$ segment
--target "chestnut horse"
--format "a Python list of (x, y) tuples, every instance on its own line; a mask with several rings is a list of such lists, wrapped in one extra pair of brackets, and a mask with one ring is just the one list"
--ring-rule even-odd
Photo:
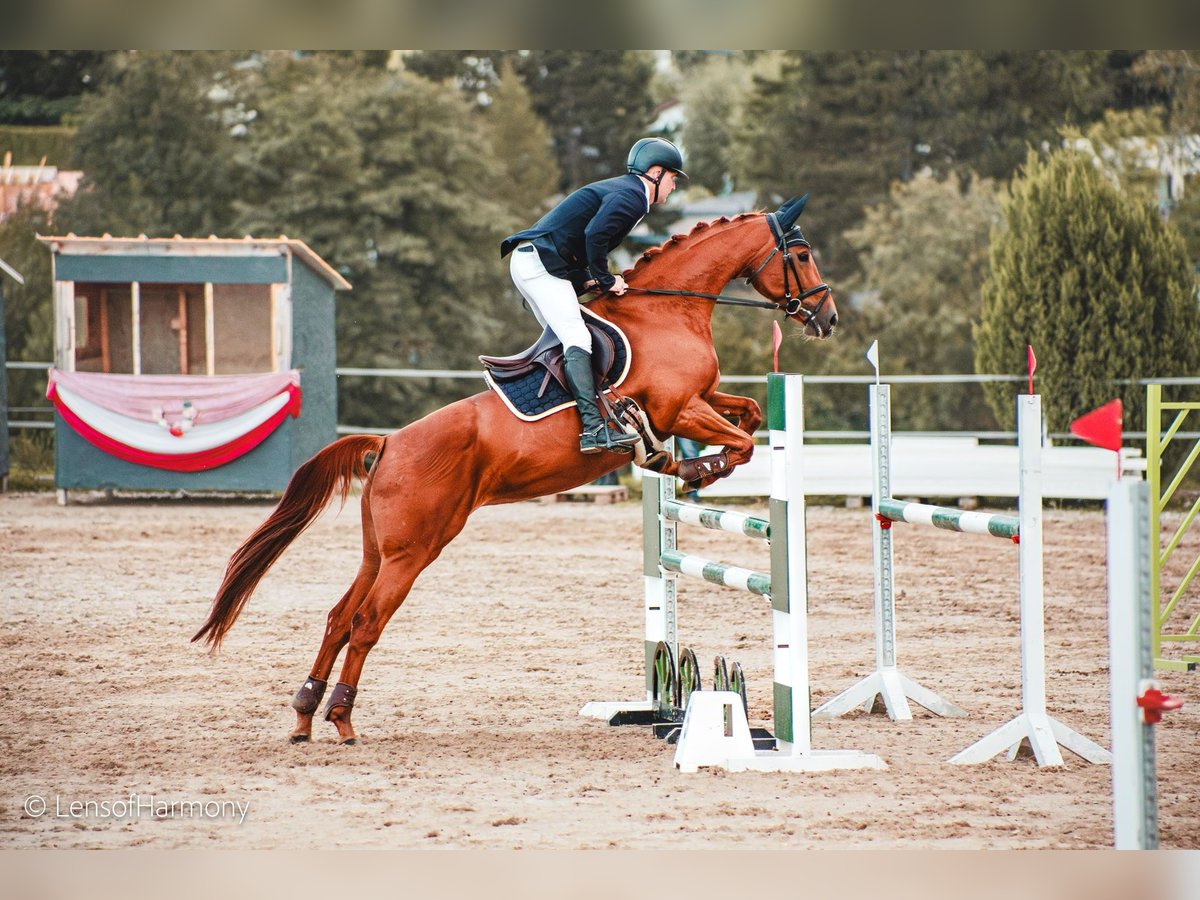
[[(420, 574), (460, 532), (472, 512), (482, 506), (525, 500), (587, 484), (628, 462), (629, 456), (613, 452), (585, 455), (579, 452), (579, 417), (572, 408), (531, 423), (517, 419), (496, 394), (488, 391), (457, 401), (385, 437), (358, 434), (335, 441), (297, 469), (273, 513), (232, 555), (208, 618), (192, 641), (203, 639), (216, 650), (268, 568), (339, 492), (344, 503), (354, 478), (364, 479), (361, 500), (363, 559), (353, 583), (328, 615), (326, 632), (310, 674), (292, 701), (298, 717), (291, 741), (307, 741), (331, 671), (343, 647), (347, 648), (338, 681), (326, 705), (325, 718), (336, 726), (340, 744), (356, 741), (350, 717), (365, 659)], [(588, 302), (588, 309), (618, 325), (628, 337), (633, 358), (620, 392), (640, 404), (658, 438), (674, 435), (725, 448), (728, 464), (715, 474), (707, 470), (688, 486), (704, 486), (752, 456), (752, 435), (763, 419), (755, 400), (717, 391), (720, 376), (710, 324), (719, 293), (734, 277), (742, 277), (771, 302), (743, 301), (780, 309), (811, 337), (828, 338), (837, 322), (836, 308), (796, 222), (806, 197), (769, 214), (753, 213), (702, 224), (648, 252), (624, 275), (631, 290), (624, 296), (603, 295)], [(677, 476), (680, 463), (667, 459), (662, 471)]]

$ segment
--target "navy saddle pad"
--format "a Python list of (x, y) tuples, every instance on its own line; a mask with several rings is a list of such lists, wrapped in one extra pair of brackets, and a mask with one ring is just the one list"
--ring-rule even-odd
[[(574, 399), (565, 387), (543, 365), (534, 365), (524, 372), (513, 376), (491, 369), (485, 370), (485, 378), (490, 387), (498, 393), (512, 412), (520, 418), (529, 421), (540, 419), (566, 407), (574, 407)], [(593, 351), (595, 360), (610, 354), (603, 352), (611, 347), (611, 363), (607, 366), (604, 380), (608, 386), (616, 387), (623, 381), (628, 369), (630, 353), (625, 335), (615, 325), (584, 310), (586, 323), (593, 334)], [(561, 344), (553, 353), (561, 358)]]

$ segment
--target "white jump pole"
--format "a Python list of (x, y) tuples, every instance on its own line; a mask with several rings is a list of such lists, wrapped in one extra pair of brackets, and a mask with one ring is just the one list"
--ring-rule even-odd
[[(880, 699), (892, 721), (907, 721), (912, 719), (908, 698), (940, 716), (957, 717), (966, 715), (964, 710), (914, 681), (899, 670), (896, 655), (892, 533), (890, 527), (875, 526), (873, 531), (874, 585), (874, 614), (876, 645), (876, 671), (814, 710), (813, 719), (833, 719), (860, 706), (869, 712)], [(879, 515), (881, 501), (891, 497), (891, 436), (890, 385), (876, 384), (869, 387), (872, 473), (873, 477), (872, 514)]]
[(1114, 824), (1115, 849), (1154, 849), (1158, 847), (1157, 788), (1154, 731), (1137, 699), (1153, 684), (1153, 658), (1149, 522), (1150, 492), (1147, 481), (1117, 481), (1107, 499), (1108, 581)]
[(951, 764), (973, 764), (986, 762), (1007, 749), (1009, 760), (1015, 759), (1023, 744), (1028, 744), (1040, 766), (1063, 766), (1059, 743), (1089, 762), (1098, 763), (1112, 762), (1108, 751), (1052, 718), (1046, 712), (1043, 572), (1042, 517), (1042, 420), (1040, 395), (1026, 394), (1017, 398), (1019, 461), (1019, 523), (1020, 635), (1022, 677), (1022, 712), (1015, 718), (951, 758)]

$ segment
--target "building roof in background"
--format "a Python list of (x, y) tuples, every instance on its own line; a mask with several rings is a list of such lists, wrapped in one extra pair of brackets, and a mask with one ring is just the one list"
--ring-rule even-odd
[(61, 198), (69, 197), (75, 193), (84, 173), (78, 170), (65, 170), (52, 166), (14, 165), (2, 164), (0, 168), (0, 222), (13, 214), (21, 203), (32, 204), (47, 212), (52, 212)]
[(671, 233), (688, 233), (699, 221), (708, 221), (722, 217), (731, 217), (753, 211), (757, 208), (755, 191), (743, 191), (711, 196), (693, 201), (684, 201), (679, 210), (679, 218), (669, 226)]

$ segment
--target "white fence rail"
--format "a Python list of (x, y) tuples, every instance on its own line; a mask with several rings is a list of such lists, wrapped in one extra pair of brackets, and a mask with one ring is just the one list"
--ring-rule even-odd
[[(1014, 445), (981, 444), (974, 436), (935, 437), (897, 433), (893, 437), (891, 479), (893, 497), (1014, 497), (1018, 496), (1018, 447)], [(1050, 445), (1043, 450), (1043, 497), (1059, 499), (1104, 499), (1116, 478), (1117, 454), (1100, 448)], [(863, 443), (816, 444), (805, 441), (804, 484), (808, 496), (870, 497), (872, 490), (872, 474), (869, 444)], [(750, 461), (698, 493), (701, 498), (769, 496), (770, 487), (769, 458), (766, 452), (757, 452)], [(1143, 477), (1146, 463), (1139, 448), (1124, 448), (1121, 459), (1123, 476)]]
[[(978, 432), (899, 433), (895, 434), (893, 492), (900, 497), (1017, 496), (1015, 432)], [(805, 459), (807, 494), (825, 496), (869, 497), (872, 486), (866, 431), (805, 431)], [(1045, 453), (1045, 496), (1064, 499), (1104, 499), (1116, 474), (1116, 458), (1112, 452), (1090, 447), (1053, 445), (1053, 441), (1072, 438), (1068, 435), (1053, 435)], [(700, 493), (702, 497), (767, 496), (770, 492), (767, 453), (760, 453), (749, 463)], [(480, 370), (406, 369), (338, 367), (338, 377), (431, 378), (483, 382)], [(888, 383), (929, 384), (961, 384), (1024, 381), (1020, 375), (889, 375)], [(7, 422), (9, 429), (53, 429), (52, 406), (12, 408), (6, 412), (23, 416)], [(820, 385), (870, 384), (874, 375), (805, 376), (805, 384)], [(1121, 462), (1123, 473), (1140, 477), (1146, 466), (1139, 448), (1126, 447)], [(338, 434), (391, 432), (399, 425), (358, 426), (338, 425)], [(722, 377), (722, 384), (765, 384), (766, 375), (732, 375)], [(52, 363), (11, 361), (5, 363), (8, 370), (46, 370)], [(1158, 378), (1145, 380), (1170, 385), (1200, 385), (1200, 378)], [(1126, 441), (1144, 441), (1144, 432), (1125, 432)], [(995, 440), (1011, 440), (1012, 446), (982, 442)], [(30, 414), (47, 416), (42, 420), (26, 417)], [(828, 439), (837, 443), (812, 443)]]

